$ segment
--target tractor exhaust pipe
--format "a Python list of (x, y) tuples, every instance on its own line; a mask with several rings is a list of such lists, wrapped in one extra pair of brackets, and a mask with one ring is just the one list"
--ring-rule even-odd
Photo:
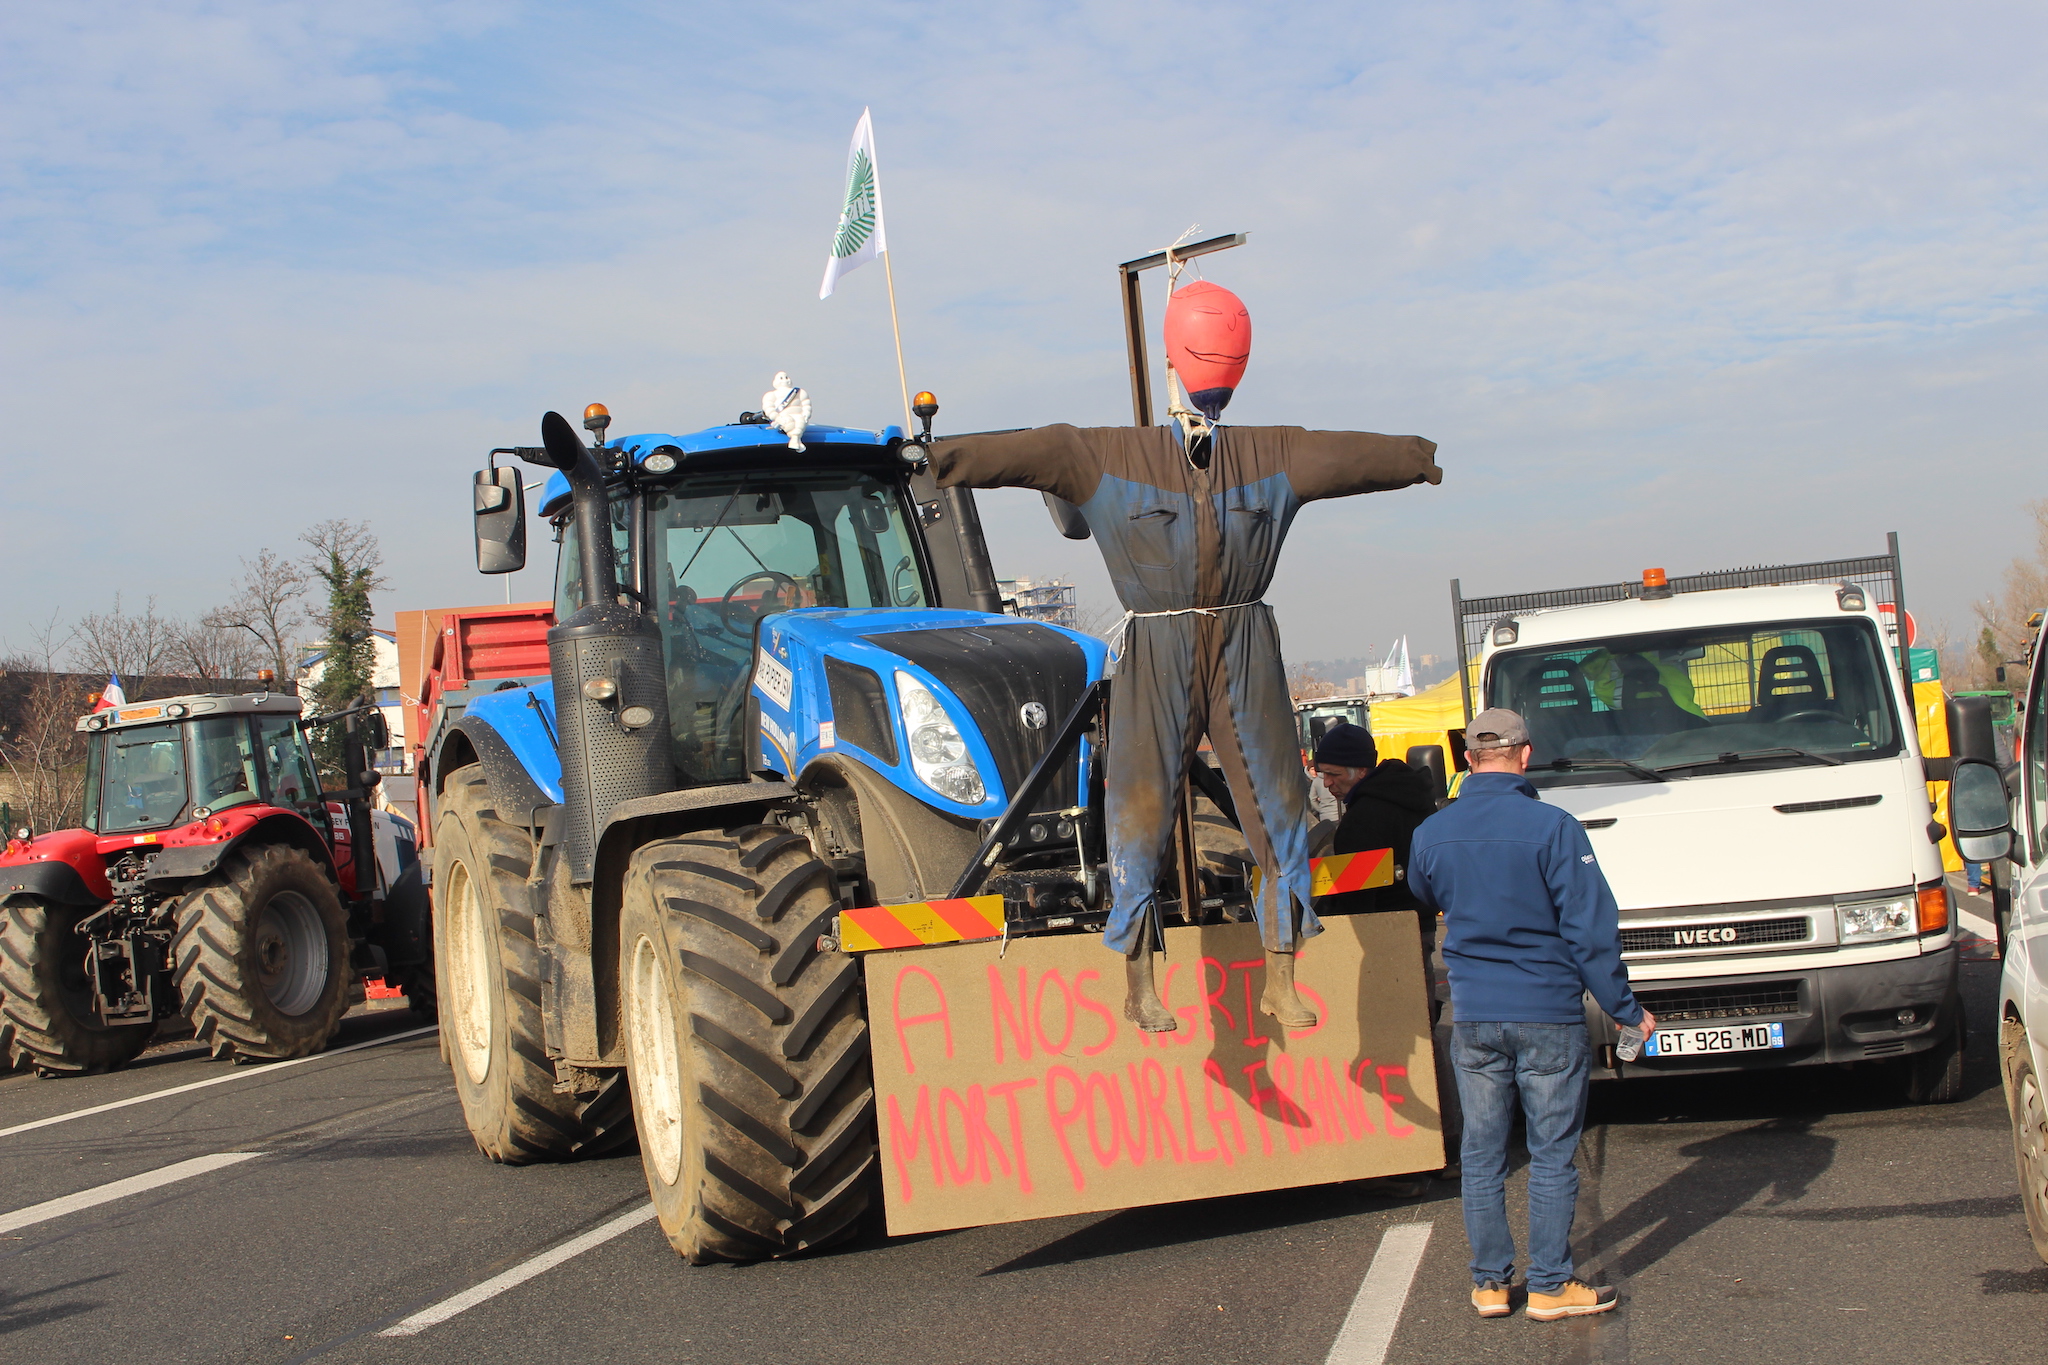
[(572, 492), (581, 574), (581, 599), (575, 611), (547, 632), (556, 705), (570, 879), (579, 885), (591, 882), (597, 839), (610, 813), (620, 802), (670, 791), (674, 784), (662, 639), (655, 621), (620, 600), (607, 489), (595, 456), (560, 414), (549, 411), (542, 420), (542, 438), (550, 460), (565, 475)]

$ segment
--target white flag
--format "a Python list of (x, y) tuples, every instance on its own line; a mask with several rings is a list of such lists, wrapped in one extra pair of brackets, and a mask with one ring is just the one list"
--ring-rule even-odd
[(886, 249), (881, 198), (870, 112), (864, 109), (854, 133), (848, 158), (846, 194), (821, 287), (820, 300), (831, 296), (840, 275), (874, 259)]

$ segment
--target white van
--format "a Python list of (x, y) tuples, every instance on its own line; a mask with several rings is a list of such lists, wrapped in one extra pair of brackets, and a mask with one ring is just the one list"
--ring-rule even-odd
[[(2038, 1254), (2048, 1262), (2048, 1098), (2044, 1098), (2042, 1077), (2048, 1076), (2048, 693), (2039, 636), (2028, 655), (2034, 666), (2021, 716), (2020, 755), (2008, 826), (2001, 824), (1999, 803), (2007, 794), (1981, 778), (1980, 765), (1958, 760), (1954, 792), (1958, 841), (1966, 854), (1986, 861), (2009, 849), (2013, 880), (1999, 992), (2000, 1062), (2013, 1130), (2016, 1165), (2028, 1227)], [(1972, 788), (1982, 785), (1983, 796), (1972, 800)]]
[(1640, 582), (1470, 601), (1456, 595), (1461, 647), (1478, 647), (1480, 670), (1468, 707), (1507, 706), (1526, 717), (1534, 743), (1529, 778), (1544, 798), (1582, 822), (1620, 905), (1623, 954), (1637, 998), (1657, 1016), (1659, 1030), (1636, 1062), (1616, 1058), (1614, 1025), (1589, 1001), (1587, 1014), (1604, 1079), (1879, 1061), (1917, 1102), (1959, 1098), (1964, 1040), (1952, 911), (1919, 748), (1904, 665), (1885, 611), (1900, 599), (1895, 536), (1890, 556), (1667, 579), (1655, 569)]

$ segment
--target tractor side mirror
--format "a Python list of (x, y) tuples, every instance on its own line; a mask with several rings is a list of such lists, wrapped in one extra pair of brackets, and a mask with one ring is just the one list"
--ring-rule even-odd
[(389, 747), (389, 730), (387, 721), (380, 710), (373, 709), (363, 717), (363, 742), (366, 747), (373, 750), (381, 750)]
[(1957, 758), (1951, 778), (1949, 811), (1957, 852), (1968, 862), (1990, 862), (2008, 855), (2012, 842), (2008, 793), (2003, 779), (1995, 764), (1974, 758)]
[(1087, 522), (1077, 506), (1050, 494), (1041, 494), (1056, 527), (1063, 537), (1072, 540), (1085, 540), (1090, 538), (1091, 532)]
[(476, 472), (473, 483), (475, 538), (478, 571), (485, 574), (503, 574), (523, 569), (526, 559), (526, 531), (523, 490), (520, 473), (516, 467), (495, 467)]

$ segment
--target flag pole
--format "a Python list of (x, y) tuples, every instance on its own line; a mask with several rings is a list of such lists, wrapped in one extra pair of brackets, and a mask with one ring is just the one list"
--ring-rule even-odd
[(891, 318), (905, 419), (904, 430), (907, 436), (913, 429), (912, 415), (901, 343), (890, 251), (884, 249), (879, 253), (884, 261)]

